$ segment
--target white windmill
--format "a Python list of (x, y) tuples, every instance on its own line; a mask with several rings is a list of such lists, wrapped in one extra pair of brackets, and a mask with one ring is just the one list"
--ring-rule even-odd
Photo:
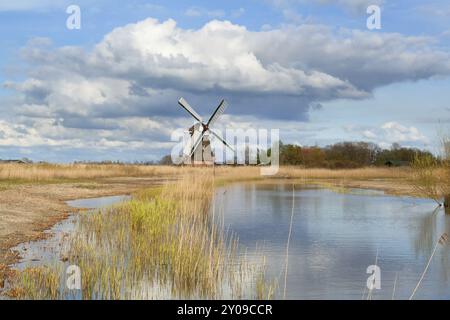
[(215, 160), (211, 147), (210, 138), (210, 134), (221, 141), (227, 147), (234, 151), (232, 147), (215, 132), (210, 128), (224, 112), (227, 106), (226, 100), (222, 100), (212, 115), (205, 124), (200, 116), (187, 102), (184, 98), (180, 98), (178, 102), (180, 106), (186, 110), (197, 122), (193, 126), (188, 129), (190, 137), (184, 147), (183, 152), (184, 163), (213, 165)]

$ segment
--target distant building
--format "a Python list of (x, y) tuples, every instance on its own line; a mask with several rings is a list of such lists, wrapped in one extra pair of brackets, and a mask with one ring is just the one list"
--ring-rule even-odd
[(392, 167), (410, 166), (410, 162), (409, 161), (395, 160), (388, 160), (385, 162), (385, 166)]
[(31, 161), (23, 159), (19, 160), (20, 159), (14, 159), (4, 160), (0, 159), (0, 163), (11, 163), (24, 164), (31, 163)]

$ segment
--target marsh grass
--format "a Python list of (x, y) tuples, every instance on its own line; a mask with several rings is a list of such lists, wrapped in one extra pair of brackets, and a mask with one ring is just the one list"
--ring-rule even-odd
[(182, 168), (163, 166), (129, 165), (115, 164), (21, 164), (10, 163), (6, 164), (0, 164), (0, 180), (9, 181), (10, 183), (43, 182), (52, 182), (56, 183), (68, 180), (77, 180), (82, 181), (88, 179), (93, 179), (113, 177), (140, 177), (168, 175), (177, 174)]
[(59, 273), (55, 270), (63, 271), (57, 267), (52, 267), (46, 266), (44, 267), (30, 267), (23, 271), (13, 271), (9, 278), (14, 280), (9, 286), (7, 294), (10, 298), (23, 298), (36, 300), (53, 299), (57, 299), (59, 295), (60, 281)]
[[(66, 253), (67, 264), (80, 266), (82, 275), (81, 299), (150, 299), (207, 298), (211, 299), (224, 298), (236, 299), (251, 298), (272, 298), (274, 290), (271, 284), (266, 281), (262, 264), (249, 262), (240, 255), (238, 241), (231, 233), (226, 231), (214, 214), (209, 213), (213, 197), (214, 183), (212, 176), (206, 173), (181, 177), (178, 181), (155, 190), (141, 191), (131, 200), (102, 211), (81, 214)], [(64, 286), (64, 272), (57, 267), (43, 267), (41, 268), (29, 268), (17, 274), (11, 281), (10, 291), (12, 297), (28, 299), (66, 299), (71, 296)]]
[[(260, 166), (216, 166), (215, 169), (210, 167), (172, 166), (157, 166), (114, 164), (0, 164), (0, 180), (11, 184), (32, 182), (36, 183), (41, 182), (63, 182), (68, 180), (81, 181), (104, 178), (125, 177), (182, 176), (188, 174), (196, 174), (200, 172), (206, 172), (211, 176), (215, 175), (217, 179), (216, 183), (222, 183), (232, 181), (255, 180), (268, 178), (260, 175)], [(305, 168), (298, 166), (282, 166), (275, 177), (306, 179), (381, 179), (408, 178), (410, 171), (405, 168), (378, 168), (374, 167), (354, 169), (344, 169), (338, 170), (315, 168)]]

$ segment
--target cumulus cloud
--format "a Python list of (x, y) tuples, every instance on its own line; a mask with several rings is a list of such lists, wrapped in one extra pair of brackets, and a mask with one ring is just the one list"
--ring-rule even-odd
[[(144, 100), (148, 102), (181, 92), (199, 95), (230, 95), (244, 97), (252, 96), (277, 95), (298, 99), (298, 114), (302, 113), (311, 101), (323, 101), (339, 98), (359, 99), (369, 96), (374, 88), (399, 81), (416, 80), (448, 74), (450, 70), (449, 53), (430, 48), (431, 39), (420, 37), (406, 37), (399, 34), (376, 34), (367, 32), (346, 30), (336, 32), (331, 28), (320, 25), (306, 25), (259, 32), (248, 31), (245, 27), (225, 21), (211, 21), (198, 30), (180, 29), (172, 19), (161, 23), (154, 19), (148, 19), (141, 22), (114, 29), (89, 52), (77, 47), (66, 47), (50, 50), (34, 46), (27, 48), (24, 52), (27, 59), (37, 66), (29, 79), (19, 84), (7, 83), (8, 86), (16, 89), (32, 100), (40, 99), (50, 108), (57, 105), (78, 113), (83, 113), (108, 107), (126, 105), (128, 112)], [(248, 105), (240, 107), (259, 111), (264, 117), (264, 108), (275, 107), (266, 105), (252, 106)], [(235, 113), (246, 112), (235, 107)], [(62, 104), (65, 99), (71, 103)], [(280, 107), (281, 118), (284, 113)]]
[[(25, 80), (18, 82), (7, 81), (4, 85), (17, 92), (18, 103), (14, 110), (22, 124), (39, 131), (40, 138), (58, 140), (57, 136), (67, 136), (66, 144), (99, 140), (103, 146), (124, 145), (137, 147), (148, 141), (155, 141), (155, 145), (169, 141), (170, 131), (182, 122), (184, 127), (191, 120), (175, 103), (183, 95), (202, 114), (209, 115), (222, 96), (230, 101), (229, 113), (235, 116), (252, 115), (259, 119), (276, 119), (307, 120), (309, 109), (334, 99), (360, 99), (370, 97), (375, 88), (396, 82), (417, 80), (450, 74), (450, 53), (433, 47), (433, 39), (422, 37), (411, 37), (393, 33), (384, 34), (342, 29), (338, 30), (322, 25), (287, 26), (271, 30), (255, 32), (227, 21), (214, 20), (197, 29), (182, 29), (172, 19), (163, 22), (150, 18), (145, 20), (114, 29), (92, 48), (70, 47), (53, 48), (46, 40), (35, 41), (23, 50), (23, 56), (31, 67)], [(0, 137), (4, 145), (19, 141), (10, 127), (7, 139)]]
[(418, 141), (427, 142), (427, 138), (422, 134), (421, 134), (417, 128), (412, 126), (408, 127), (402, 125), (396, 122), (388, 122), (384, 124), (380, 127), (384, 130), (386, 136), (390, 141), (401, 142), (414, 142)]
[(383, 147), (388, 147), (394, 143), (399, 143), (407, 146), (411, 146), (419, 144), (426, 145), (430, 144), (428, 138), (424, 135), (414, 126), (406, 126), (394, 121), (390, 121), (383, 124), (379, 127), (372, 127), (348, 126), (344, 129), (351, 133), (360, 135), (362, 139), (368, 140), (376, 143)]

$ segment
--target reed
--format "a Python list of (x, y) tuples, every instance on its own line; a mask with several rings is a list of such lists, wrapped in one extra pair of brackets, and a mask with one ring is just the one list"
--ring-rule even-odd
[(9, 284), (9, 288), (7, 292), (7, 295), (12, 298), (23, 298), (36, 300), (55, 299), (58, 297), (58, 292), (60, 284), (59, 272), (56, 271), (57, 267), (54, 268), (46, 266), (44, 267), (30, 267), (22, 271), (16, 271), (11, 274), (9, 279), (13, 279), (13, 283)]
[(440, 245), (444, 246), (448, 241), (448, 237), (447, 233), (443, 233), (440, 237), (436, 242), (433, 250), (431, 255), (419, 280), (409, 298), (411, 301), (419, 288), (424, 278), (433, 259), (435, 254), (438, 247), (438, 245)]
[(0, 164), (0, 180), (13, 181), (36, 182), (40, 182), (60, 180), (68, 180), (91, 179), (114, 177), (126, 177), (165, 176), (177, 174), (182, 171), (182, 167), (159, 166), (130, 165), (110, 164), (29, 164), (17, 164), (12, 163), (8, 164)]
[[(172, 166), (159, 166), (107, 164), (11, 164), (0, 164), (0, 180), (14, 182), (42, 182), (64, 180), (82, 180), (121, 177), (134, 177), (175, 176), (179, 177), (189, 174), (196, 174), (201, 171), (217, 177), (219, 183), (224, 182), (261, 179), (268, 178), (260, 175), (260, 166), (218, 166), (214, 169), (210, 167)], [(341, 170), (315, 168), (311, 169), (298, 166), (283, 166), (274, 177), (279, 178), (314, 179), (387, 179), (408, 178), (412, 171), (407, 168), (378, 168), (374, 167), (354, 169), (339, 169)]]

